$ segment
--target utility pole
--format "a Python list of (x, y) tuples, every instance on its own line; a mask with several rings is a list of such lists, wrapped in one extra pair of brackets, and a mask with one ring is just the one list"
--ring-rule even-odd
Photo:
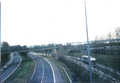
[(87, 18), (86, 5), (86, 1), (84, 1), (85, 5), (85, 13), (86, 25), (86, 30), (87, 38), (87, 42), (88, 50), (87, 48), (88, 52), (89, 62), (89, 66), (90, 78), (90, 83), (92, 83), (92, 76), (91, 67), (90, 54), (89, 43), (88, 32), (87, 19)]

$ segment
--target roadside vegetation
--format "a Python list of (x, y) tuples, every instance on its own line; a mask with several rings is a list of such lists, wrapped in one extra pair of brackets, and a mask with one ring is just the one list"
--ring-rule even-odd
[[(89, 54), (92, 56), (96, 58), (97, 62), (98, 63), (99, 63), (112, 68), (116, 70), (120, 71), (120, 59), (119, 61), (120, 57), (120, 56), (104, 55), (96, 54)], [(82, 55), (89, 55), (86, 53), (73, 53), (71, 54), (67, 54), (65, 55), (76, 57), (80, 57), (80, 59)]]
[[(55, 59), (55, 57), (42, 55), (42, 56), (47, 58), (51, 60), (56, 64), (63, 76), (63, 78), (65, 82), (66, 83), (70, 83), (69, 80), (66, 75), (62, 67), (64, 67), (69, 76), (71, 80), (73, 79), (72, 75), (76, 74), (72, 72), (70, 68), (69, 68), (62, 62), (58, 59)], [(78, 82), (73, 82), (76, 83), (80, 83)]]
[[(80, 78), (78, 79), (82, 82), (80, 83), (85, 82), (90, 82), (90, 80), (89, 71), (82, 67), (80, 63), (78, 65), (78, 62), (74, 62), (70, 60), (64, 58), (64, 56), (60, 56), (62, 57), (59, 57), (59, 60), (65, 64), (71, 71), (75, 73), (74, 77), (76, 78), (74, 79)], [(101, 79), (100, 79), (98, 75), (94, 73), (92, 73), (92, 77), (93, 77), (92, 81), (95, 82), (107, 82), (107, 80)]]
[(2, 54), (1, 57), (1, 67), (2, 67), (8, 62), (10, 58), (10, 54)]
[(62, 64), (61, 66), (60, 61), (56, 60), (55, 59), (55, 58), (48, 56), (46, 57), (48, 58), (54, 62), (60, 70), (62, 74), (65, 81), (65, 83), (69, 83), (69, 81), (67, 77), (62, 68)]
[(8, 76), (7, 80), (6, 80), (2, 83), (27, 83), (27, 82), (30, 78), (34, 69), (34, 63), (32, 59), (28, 57), (27, 58), (23, 55), (21, 55), (22, 59), (22, 61), (20, 65), (16, 71), (9, 77)]

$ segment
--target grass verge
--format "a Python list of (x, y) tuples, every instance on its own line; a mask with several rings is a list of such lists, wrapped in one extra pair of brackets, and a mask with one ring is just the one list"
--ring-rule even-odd
[(28, 79), (29, 79), (34, 68), (34, 62), (33, 61), (29, 56), (27, 61), (27, 58), (26, 58), (22, 56), (22, 61), (20, 65), (16, 71), (9, 77), (8, 76), (7, 80), (6, 80), (2, 83), (27, 83)]
[[(62, 74), (65, 81), (65, 83), (69, 83), (69, 81), (63, 69), (61, 68), (64, 67), (70, 78), (72, 81), (72, 75), (74, 75), (74, 73), (63, 63), (58, 60), (57, 60), (53, 57), (47, 56), (47, 58), (48, 58), (54, 62), (60, 70), (60, 71)], [(78, 82), (73, 82), (76, 83), (80, 83)]]
[[(59, 59), (55, 59), (55, 58), (50, 56), (40, 55), (41, 56), (45, 57), (49, 59), (55, 63), (59, 69), (63, 76), (63, 78), (65, 82), (66, 83), (70, 83), (62, 67), (64, 67), (70, 78), (72, 80), (73, 77), (71, 76), (76, 74), (75, 73), (71, 71), (71, 69), (66, 66), (63, 62), (59, 61)], [(76, 82), (73, 83), (80, 83), (80, 81)], [(39, 55), (39, 54), (38, 53), (38, 55)]]
[[(110, 55), (105, 55), (95, 54), (91, 54), (91, 56), (95, 57), (98, 63), (99, 63), (112, 68), (116, 70), (120, 71), (120, 56)], [(80, 57), (80, 59), (82, 55), (88, 55), (85, 53), (75, 53), (71, 54), (66, 54), (69, 56)]]
[(65, 83), (69, 83), (69, 81), (67, 77), (62, 68), (62, 64), (61, 66), (58, 61), (53, 58), (54, 57), (47, 56), (47, 58), (48, 58), (54, 62), (60, 70), (60, 71), (62, 74), (65, 81)]

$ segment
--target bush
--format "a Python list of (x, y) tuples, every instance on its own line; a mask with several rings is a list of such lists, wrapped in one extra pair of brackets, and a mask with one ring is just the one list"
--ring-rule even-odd
[(25, 57), (27, 57), (27, 52), (20, 52), (20, 56), (21, 55)]
[(90, 79), (89, 74), (89, 72), (77, 64), (73, 62), (70, 60), (65, 59), (64, 56), (60, 56), (59, 59), (61, 61), (67, 65), (76, 75), (78, 78), (79, 76), (79, 79), (83, 82), (90, 82), (89, 79)]
[(2, 62), (1, 66), (5, 65), (9, 60), (10, 53), (6, 53), (8, 54), (1, 54), (1, 64)]

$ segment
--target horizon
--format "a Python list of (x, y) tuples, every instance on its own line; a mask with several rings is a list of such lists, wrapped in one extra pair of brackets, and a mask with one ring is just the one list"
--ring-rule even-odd
[[(26, 2), (22, 1), (18, 2), (14, 0), (9, 1), (11, 2), (3, 1), (2, 0), (1, 11), (1, 41), (5, 41), (9, 43), (9, 45), (19, 45), (23, 46), (24, 45), (28, 46), (33, 45), (39, 45), (55, 43), (65, 43), (74, 42), (81, 41), (79, 42), (86, 41), (87, 41), (86, 32), (85, 12), (84, 4), (84, 0), (78, 1), (80, 0), (72, 1), (67, 0), (65, 1), (61, 1), (61, 2), (53, 0), (49, 1), (45, 0), (47, 2), (41, 1), (39, 2), (35, 0), (35, 1)], [(97, 35), (99, 39), (102, 35), (105, 36), (107, 35), (109, 31), (113, 34), (115, 28), (120, 26), (120, 2), (119, 0), (111, 1), (107, 0), (103, 1), (97, 1), (93, 0), (91, 1), (86, 1), (87, 14), (88, 26), (89, 41), (93, 41), (95, 35)]]

